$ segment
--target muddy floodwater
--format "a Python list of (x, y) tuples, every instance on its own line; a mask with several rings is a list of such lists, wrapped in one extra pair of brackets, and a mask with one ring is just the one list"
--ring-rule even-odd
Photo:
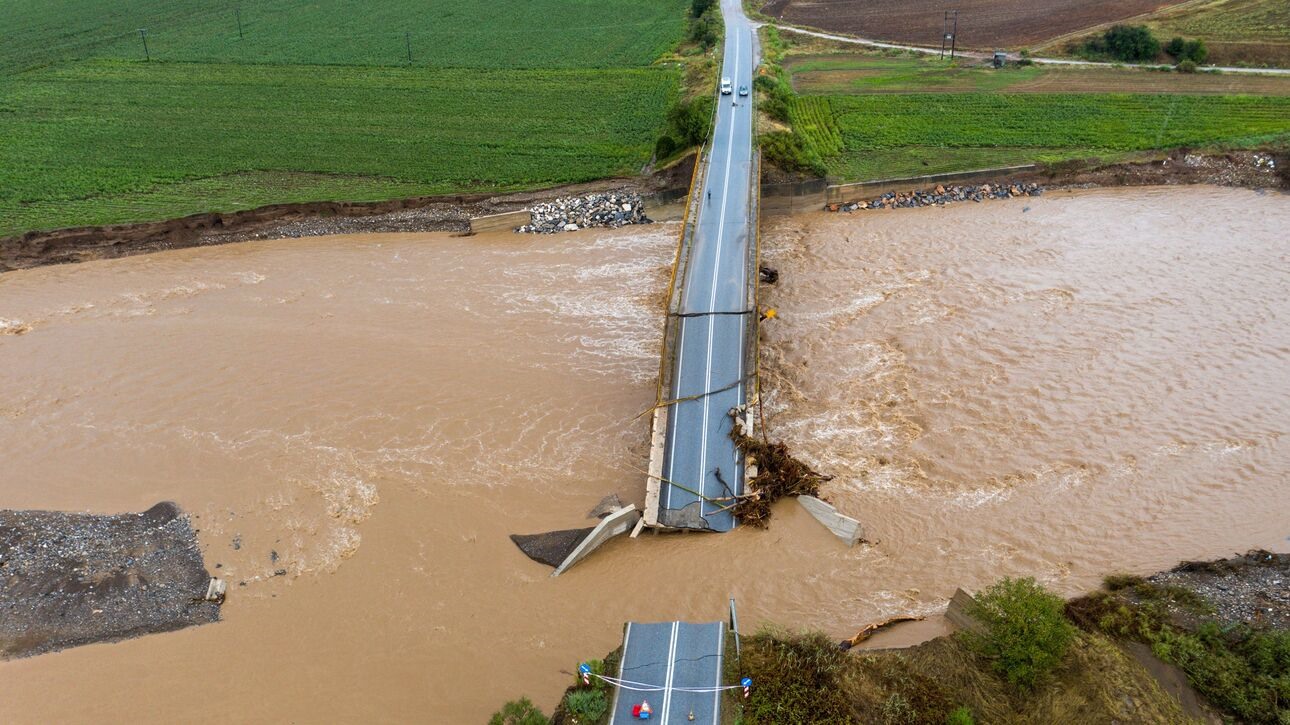
[(790, 501), (779, 506), (770, 530), (616, 541), (559, 579), (517, 551), (506, 535), (588, 525), (581, 516), (609, 491), (636, 502), (644, 495), (645, 410), (653, 401), (662, 302), (676, 225), (546, 236), (369, 235), (251, 243), (8, 273), (0, 277), (0, 507), (137, 512), (169, 498), (192, 513), (209, 569), (230, 582), (223, 623), (0, 663), (3, 721), (481, 722), (504, 701), (526, 693), (549, 711), (579, 661), (616, 647), (624, 620), (719, 619), (734, 595), (745, 630), (769, 621), (847, 636), (878, 617), (939, 611), (956, 587), (978, 588), (1003, 575), (1033, 575), (1069, 595), (1093, 586), (1110, 570), (1155, 571), (1185, 559), (1290, 547), (1290, 197), (1239, 190), (1193, 188), (1096, 191), (933, 209), (767, 219), (763, 255), (782, 275), (764, 298), (780, 315), (765, 327), (762, 350), (768, 427), (834, 479), (825, 493), (864, 524), (871, 543), (847, 550)]

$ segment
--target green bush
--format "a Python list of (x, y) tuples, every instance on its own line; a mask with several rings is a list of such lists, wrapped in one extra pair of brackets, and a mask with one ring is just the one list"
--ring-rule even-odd
[(506, 703), (501, 710), (493, 714), (489, 721), (489, 725), (548, 725), (548, 718), (526, 697), (521, 697), (520, 699)]
[(822, 160), (804, 146), (800, 137), (792, 133), (778, 131), (760, 135), (759, 142), (763, 156), (781, 169), (792, 172), (796, 171), (812, 173), (823, 177), (827, 170)]
[(1197, 64), (1191, 60), (1183, 60), (1177, 64), (1177, 71), (1181, 73), (1195, 73), (1197, 69)]
[(691, 5), (691, 16), (695, 18), (701, 17), (716, 5), (716, 0), (692, 0)]
[(1204, 63), (1208, 56), (1208, 50), (1203, 40), (1199, 39), (1188, 41), (1180, 37), (1175, 37), (1168, 42), (1164, 48), (1165, 53), (1172, 57), (1177, 61), (1191, 60), (1197, 65)]
[(1161, 47), (1159, 42), (1146, 26), (1114, 25), (1102, 35), (1089, 40), (1085, 47), (1086, 53), (1099, 56), (1107, 56), (1125, 62), (1142, 62), (1151, 60), (1160, 53)]
[(988, 588), (978, 596), (970, 614), (985, 625), (982, 633), (967, 632), (963, 635), (969, 647), (992, 662), (992, 667), (1010, 683), (1024, 690), (1032, 690), (1041, 679), (1061, 662), (1075, 634), (1075, 628), (1064, 615), (1065, 603), (1061, 598), (1047, 591), (1031, 577), (1018, 579), (1006, 578)]
[(567, 693), (565, 700), (566, 710), (580, 722), (591, 723), (598, 721), (609, 708), (609, 700), (604, 690), (596, 689), (581, 689)]
[(961, 706), (950, 712), (946, 720), (946, 725), (974, 725), (977, 724), (970, 708), (966, 706)]
[[(663, 137), (670, 137), (674, 150), (702, 144), (706, 141), (710, 132), (712, 116), (715, 100), (710, 96), (701, 96), (691, 101), (680, 101), (667, 112), (667, 127)], [(656, 144), (656, 152), (661, 139)]]

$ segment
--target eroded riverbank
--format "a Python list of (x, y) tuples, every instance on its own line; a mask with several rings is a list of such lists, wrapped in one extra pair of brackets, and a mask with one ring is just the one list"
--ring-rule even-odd
[[(220, 624), (0, 664), (0, 693), (14, 722), (141, 717), (134, 703), (146, 701), (155, 720), (202, 720), (198, 703), (220, 698), (211, 719), (481, 721), (503, 701), (527, 693), (550, 711), (576, 661), (618, 646), (623, 620), (722, 619), (727, 596), (737, 596), (745, 629), (770, 621), (851, 636), (859, 625), (895, 614), (938, 612), (957, 586), (979, 588), (1003, 575), (1034, 575), (1068, 596), (1092, 589), (1109, 570), (1147, 572), (1256, 547), (1286, 550), (1281, 484), (1290, 469), (1290, 394), (1280, 382), (1290, 350), (1285, 195), (1201, 187), (1049, 193), (1042, 198), (848, 216), (822, 213), (774, 220), (762, 231), (765, 260), (782, 273), (764, 301), (780, 309), (762, 344), (770, 429), (834, 479), (825, 494), (864, 523), (873, 545), (844, 549), (791, 501), (779, 505), (769, 531), (615, 542), (558, 580), (511, 545), (508, 534), (585, 525), (579, 516), (609, 491), (634, 501), (642, 494), (646, 425), (634, 417), (653, 402), (661, 303), (677, 225), (556, 235), (379, 235), (259, 242), (9, 273), (0, 277), (0, 316), (26, 332), (0, 336), (7, 385), (0, 399), (0, 443), (9, 454), (0, 480), (5, 507), (128, 512), (171, 498), (193, 514), (208, 568), (218, 564), (231, 586)], [(677, 581), (641, 595), (635, 581)]]

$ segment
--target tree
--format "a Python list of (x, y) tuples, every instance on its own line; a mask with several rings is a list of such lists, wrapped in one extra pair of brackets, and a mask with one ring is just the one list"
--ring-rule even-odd
[(1203, 64), (1208, 56), (1208, 50), (1203, 40), (1198, 39), (1185, 43), (1183, 51), (1182, 59), (1189, 60), (1196, 64)]
[(1160, 52), (1160, 43), (1146, 26), (1138, 26), (1116, 25), (1109, 29), (1099, 38), (1094, 38), (1085, 48), (1095, 54), (1104, 54), (1125, 62), (1142, 62), (1154, 59)]
[(1181, 37), (1174, 37), (1165, 45), (1164, 50), (1167, 54), (1176, 60), (1182, 60), (1185, 47), (1185, 40)]
[(984, 625), (984, 632), (965, 632), (963, 636), (968, 647), (990, 660), (994, 669), (1012, 684), (1024, 690), (1031, 690), (1043, 677), (1060, 663), (1075, 636), (1075, 629), (1064, 613), (1064, 600), (1046, 590), (1031, 577), (1018, 579), (1006, 578), (996, 583), (977, 596), (969, 614)]
[(715, 0), (692, 0), (691, 7), (691, 17), (698, 18), (705, 14), (707, 11), (715, 6)]

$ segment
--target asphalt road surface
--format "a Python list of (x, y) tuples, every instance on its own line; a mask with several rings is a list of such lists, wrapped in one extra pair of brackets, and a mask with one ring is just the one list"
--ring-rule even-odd
[[(729, 437), (732, 422), (727, 411), (746, 402), (748, 372), (744, 367), (748, 314), (702, 314), (682, 318), (673, 369), (671, 398), (701, 397), (671, 406), (665, 447), (659, 521), (665, 525), (727, 531), (736, 525), (731, 514), (694, 494), (717, 498), (743, 492), (743, 461)], [(752, 96), (740, 97), (737, 88), (747, 85), (751, 92), (756, 50), (755, 32), (737, 0), (722, 0), (726, 34), (721, 76), (730, 79), (736, 93), (718, 96), (717, 114), (705, 181), (700, 193), (695, 233), (683, 284), (681, 307), (683, 313), (739, 312), (748, 309), (748, 253), (754, 238), (750, 209), (752, 140)]]
[(721, 692), (688, 692), (676, 688), (714, 688), (722, 685), (722, 659), (725, 625), (720, 622), (702, 624), (678, 622), (643, 624), (629, 622), (625, 632), (621, 672), (617, 675), (627, 686), (616, 688), (610, 725), (642, 722), (632, 717), (632, 707), (647, 701), (652, 711), (650, 721), (662, 725), (688, 723), (719, 723)]

